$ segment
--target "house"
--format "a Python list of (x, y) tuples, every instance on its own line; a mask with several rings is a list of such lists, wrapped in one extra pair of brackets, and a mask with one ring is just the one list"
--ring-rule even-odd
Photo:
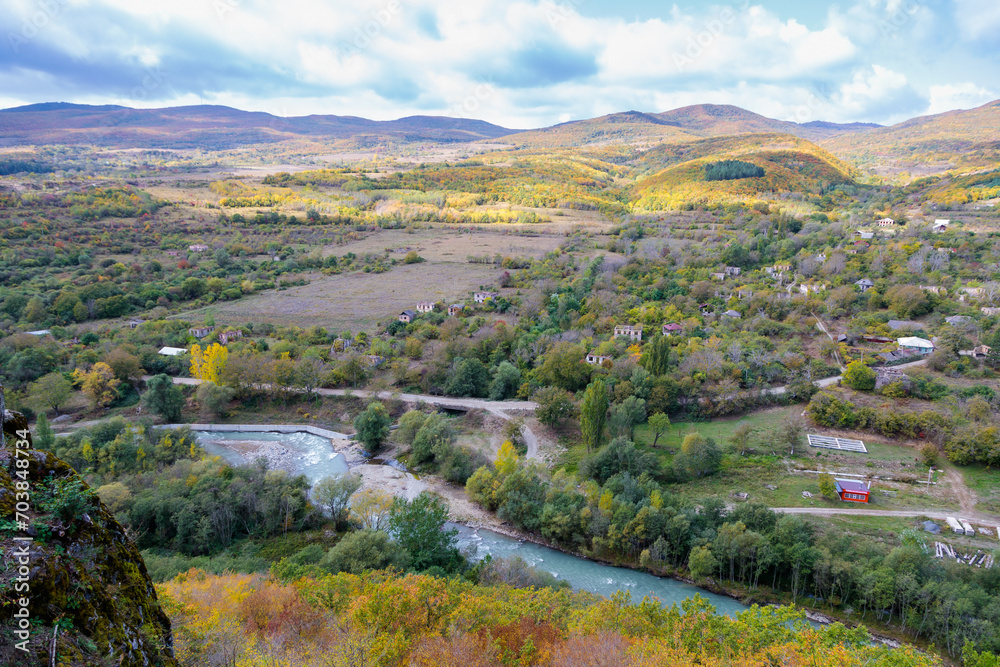
[(742, 270), (738, 267), (728, 266), (724, 268), (724, 273), (728, 276), (739, 276)]
[(787, 272), (791, 270), (791, 264), (775, 264), (773, 268), (777, 272)]
[(910, 336), (897, 339), (897, 343), (901, 351), (908, 351), (913, 352), (919, 355), (926, 355), (930, 354), (934, 351), (935, 347), (931, 341), (922, 338)]
[(434, 303), (427, 301), (420, 301), (416, 307), (418, 312), (423, 313), (428, 313), (434, 311)]
[(943, 233), (947, 231), (950, 224), (950, 220), (944, 219), (936, 219), (931, 229), (932, 233)]
[(880, 227), (892, 227), (897, 223), (894, 219), (886, 217), (881, 219), (877, 220), (875, 224)]
[(487, 300), (499, 298), (499, 293), (490, 291), (482, 291), (474, 293), (474, 299), (476, 303), (485, 303)]
[(617, 325), (614, 329), (614, 337), (616, 338), (626, 336), (630, 338), (630, 340), (637, 341), (641, 341), (643, 329), (642, 325)]
[(820, 253), (815, 256), (815, 260), (819, 262), (824, 262), (828, 259), (826, 253)]
[(234, 340), (238, 340), (243, 338), (243, 332), (240, 330), (232, 330), (228, 331), (222, 332), (218, 335), (219, 342), (223, 345), (228, 345), (228, 343)]
[(874, 232), (870, 232), (858, 230), (854, 234), (858, 239), (863, 240), (870, 240), (874, 239)]
[(848, 502), (868, 503), (870, 494), (870, 484), (860, 481), (835, 478), (835, 483), (837, 492), (841, 500)]
[(698, 306), (700, 312), (704, 314), (705, 313), (711, 309), (711, 308), (710, 304), (704, 303)]
[(595, 365), (602, 365), (606, 361), (610, 361), (612, 357), (603, 355), (599, 355), (593, 352), (587, 354), (585, 359), (588, 364)]
[(733, 310), (728, 310), (723, 313), (723, 316), (734, 319), (739, 319), (743, 316), (737, 311)]
[(210, 248), (206, 245), (202, 244), (194, 244), (189, 246), (189, 250), (195, 252), (205, 252)]
[(870, 279), (864, 278), (855, 282), (854, 284), (859, 287), (862, 292), (865, 292), (873, 287), (874, 283)]
[(804, 284), (799, 286), (799, 290), (801, 294), (805, 294), (816, 293), (827, 289), (827, 284), (818, 284), (814, 285)]
[(864, 335), (862, 337), (864, 341), (874, 343), (879, 343), (883, 344), (888, 343), (892, 343), (893, 339), (888, 337), (873, 335)]
[(683, 327), (676, 323), (667, 323), (662, 326), (662, 335), (666, 336), (670, 336), (676, 333), (678, 334), (683, 331)]
[(204, 338), (216, 330), (216, 326), (212, 326), (194, 327), (188, 330), (189, 335), (195, 338)]
[(971, 317), (956, 315), (945, 318), (945, 322), (950, 325), (954, 327), (962, 326), (972, 321)]
[(989, 317), (1000, 315), (1000, 308), (986, 307), (981, 307), (980, 311)]
[(715, 280), (723, 281), (727, 278), (725, 273), (712, 273), (711, 272), (710, 277)]
[(164, 347), (159, 350), (158, 354), (165, 356), (179, 356), (185, 354), (187, 354), (187, 350), (183, 348), (168, 347)]
[(971, 356), (977, 359), (983, 359), (987, 357), (990, 353), (992, 348), (986, 345), (980, 345), (974, 348), (973, 348)]
[(175, 250), (170, 250), (165, 253), (167, 256), (176, 257), (179, 255), (179, 251)]
[(870, 248), (870, 244), (865, 241), (859, 241), (861, 240), (855, 242), (853, 246), (845, 250), (846, 254), (855, 255), (866, 251)]
[(743, 287), (739, 289), (735, 292), (735, 296), (740, 300), (752, 298), (754, 293), (752, 289)]
[(127, 322), (127, 326), (131, 329), (135, 329), (146, 321), (142, 319), (132, 319)]
[(405, 323), (411, 323), (416, 316), (416, 312), (408, 309), (403, 311), (398, 317), (398, 321)]
[(461, 304), (453, 304), (448, 307), (448, 315), (452, 317), (459, 316), (463, 311), (465, 307)]

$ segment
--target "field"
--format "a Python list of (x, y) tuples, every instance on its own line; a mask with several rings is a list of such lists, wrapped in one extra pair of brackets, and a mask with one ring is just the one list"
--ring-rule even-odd
[(404, 309), (414, 309), (418, 301), (463, 301), (482, 286), (493, 283), (499, 271), (492, 266), (463, 263), (424, 263), (394, 267), (390, 274), (356, 273), (317, 278), (308, 285), (267, 292), (232, 302), (215, 304), (198, 310), (185, 312), (177, 316), (195, 322), (207, 316), (213, 316), (219, 325), (258, 322), (306, 327), (319, 326), (335, 332), (343, 330), (375, 332), (379, 324), (391, 321)]

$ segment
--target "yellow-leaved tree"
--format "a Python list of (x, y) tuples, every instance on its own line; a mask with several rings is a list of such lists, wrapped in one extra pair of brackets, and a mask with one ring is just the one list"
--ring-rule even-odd
[(73, 374), (74, 380), (80, 385), (83, 392), (90, 400), (93, 407), (98, 408), (107, 407), (117, 396), (117, 388), (120, 383), (115, 377), (113, 372), (109, 365), (103, 362), (97, 362), (87, 372), (77, 368)]
[(208, 382), (212, 382), (218, 385), (222, 384), (221, 380), (228, 358), (228, 348), (216, 342), (203, 351), (199, 345), (195, 344), (191, 349), (191, 373), (192, 377)]

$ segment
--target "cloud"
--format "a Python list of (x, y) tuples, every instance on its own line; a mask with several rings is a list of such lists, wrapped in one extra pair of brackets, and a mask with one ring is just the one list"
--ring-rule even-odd
[[(385, 119), (416, 113), (462, 115), (520, 127), (546, 125), (565, 117), (580, 118), (633, 108), (657, 112), (687, 102), (732, 103), (782, 118), (891, 121), (915, 110), (976, 102), (1000, 86), (999, 68), (982, 65), (995, 62), (997, 50), (986, 47), (1000, 22), (996, 0), (955, 0), (956, 13), (928, 0), (854, 0), (830, 10), (825, 23), (796, 21), (774, 0), (708, 6), (697, 2), (675, 5), (658, 17), (638, 20), (580, 0), (361, 0), (331, 3), (314, 0), (175, 0), (153, 3), (130, 0), (53, 0), (39, 20), (39, 4), (12, 1), (0, 4), (0, 25), (9, 26), (6, 48), (0, 48), (0, 86), (6, 99), (30, 102), (64, 99), (148, 106), (202, 100), (297, 113), (340, 113)], [(956, 66), (970, 72), (967, 84), (952, 83)]]
[(930, 102), (926, 114), (935, 114), (958, 109), (965, 109), (977, 107), (997, 99), (1000, 95), (976, 84), (966, 82), (957, 84), (934, 85), (930, 86)]

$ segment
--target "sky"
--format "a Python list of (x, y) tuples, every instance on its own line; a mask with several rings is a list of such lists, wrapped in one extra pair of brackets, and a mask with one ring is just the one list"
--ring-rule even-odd
[(978, 106), (1000, 97), (1000, 0), (742, 0), (720, 4), (683, 0), (673, 3), (650, 0), (183, 0), (0, 0), (0, 108), (51, 101), (155, 107), (213, 103), (280, 115), (337, 114), (385, 120), (412, 115), (439, 115), (481, 119), (511, 128), (531, 128), (629, 110), (660, 112), (695, 103), (733, 104), (781, 120), (895, 123), (916, 116)]

